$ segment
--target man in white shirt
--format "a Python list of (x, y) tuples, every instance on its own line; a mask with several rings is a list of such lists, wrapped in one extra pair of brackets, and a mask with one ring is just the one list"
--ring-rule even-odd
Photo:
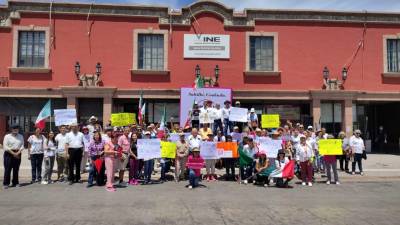
[(352, 163), (352, 175), (355, 175), (355, 171), (356, 163), (358, 164), (359, 170), (361, 175), (363, 175), (362, 160), (362, 156), (363, 152), (365, 149), (364, 141), (363, 140), (360, 136), (361, 135), (361, 131), (360, 130), (356, 130), (354, 133), (354, 135), (350, 138), (349, 143), (351, 151), (351, 153), (354, 157), (354, 159)]
[[(230, 120), (229, 122), (229, 116), (231, 108), (231, 102), (227, 100), (227, 101), (224, 102), (224, 108), (222, 109), (223, 127), (223, 132), (226, 137), (229, 134), (227, 133), (233, 132), (233, 124)], [(229, 131), (228, 130), (229, 128)]]
[(214, 127), (213, 131), (214, 135), (217, 135), (218, 128), (222, 133), (223, 129), (223, 120), (222, 109), (220, 108), (220, 104), (217, 103), (213, 109), (214, 121)]
[[(69, 184), (71, 185), (75, 182), (81, 182), (80, 178), (80, 167), (82, 158), (84, 143), (83, 137), (83, 133), (79, 132), (79, 129), (77, 124), (72, 124), (71, 126), (71, 130), (67, 135), (67, 139), (65, 147), (66, 155), (68, 159), (69, 171)], [(74, 165), (76, 170), (74, 175)]]
[(248, 123), (248, 127), (249, 125), (250, 129), (255, 130), (258, 126), (258, 117), (256, 113), (255, 114), (255, 110), (256, 109), (252, 108), (251, 107), (250, 112), (247, 117)]
[(67, 131), (66, 127), (67, 126), (63, 125), (59, 127), (60, 133), (56, 135), (55, 139), (57, 146), (56, 155), (57, 167), (57, 171), (58, 181), (63, 181), (66, 179), (64, 178), (68, 176), (68, 165), (65, 151), (65, 147), (67, 139), (66, 135)]
[(189, 151), (191, 152), (193, 148), (199, 148), (202, 141), (200, 135), (198, 135), (198, 130), (195, 128), (193, 128), (191, 133), (193, 133), (188, 137)]
[(11, 178), (11, 170), (13, 173), (12, 186), (19, 187), (19, 179), (18, 175), (21, 162), (21, 153), (24, 148), (24, 141), (23, 137), (19, 132), (19, 126), (15, 125), (11, 125), (11, 133), (7, 134), (3, 139), (4, 159), (4, 171), (3, 188), (6, 189), (9, 187)]

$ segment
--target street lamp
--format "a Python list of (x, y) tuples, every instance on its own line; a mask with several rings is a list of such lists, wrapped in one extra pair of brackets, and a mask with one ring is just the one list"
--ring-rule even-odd
[(344, 82), (347, 78), (348, 74), (348, 70), (345, 66), (342, 71), (342, 79)]
[(217, 83), (219, 76), (219, 67), (217, 64), (214, 70), (215, 72), (215, 78)]
[(80, 65), (78, 61), (77, 61), (75, 65), (75, 73), (78, 79), (79, 79), (80, 71)]
[(197, 78), (200, 77), (200, 66), (198, 65), (196, 65), (195, 72), (195, 74)]
[(329, 77), (329, 70), (326, 65), (323, 70), (323, 77), (326, 81)]
[(99, 75), (101, 74), (101, 71), (102, 67), (100, 63), (98, 62), (96, 65), (96, 74)]

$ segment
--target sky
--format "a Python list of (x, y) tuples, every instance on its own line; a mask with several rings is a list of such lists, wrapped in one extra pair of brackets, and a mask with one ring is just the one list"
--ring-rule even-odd
[[(218, 0), (222, 3), (229, 7), (234, 8), (237, 12), (246, 8), (282, 9), (305, 9), (328, 10), (353, 11), (381, 11), (400, 12), (400, 0)], [(135, 4), (143, 4), (167, 6), (174, 9), (178, 9), (188, 5), (197, 0), (95, 0), (96, 3)], [(55, 3), (59, 1), (64, 2), (93, 2), (93, 0), (54, 0)], [(5, 4), (7, 0), (0, 0), (0, 4)], [(51, 0), (39, 0), (47, 2)]]

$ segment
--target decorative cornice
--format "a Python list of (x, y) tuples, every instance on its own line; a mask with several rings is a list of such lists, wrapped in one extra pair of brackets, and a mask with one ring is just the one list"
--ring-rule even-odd
[(118, 89), (115, 87), (92, 87), (72, 86), (64, 86), (60, 87), (62, 95), (65, 97), (75, 97), (90, 98), (113, 97), (115, 92)]
[[(145, 17), (158, 19), (160, 25), (170, 25), (170, 23), (175, 26), (190, 26), (192, 22), (192, 15), (197, 15), (205, 12), (214, 14), (221, 18), (225, 26), (242, 27), (246, 27), (250, 28), (254, 27), (256, 21), (274, 21), (297, 22), (314, 22), (345, 23), (364, 23), (391, 24), (400, 24), (400, 13), (390, 12), (373, 12), (331, 11), (303, 10), (287, 10), (265, 9), (245, 9), (241, 12), (236, 12), (232, 9), (216, 1), (208, 0), (201, 0), (192, 4), (177, 11), (171, 11), (170, 8), (164, 6), (144, 5), (126, 5), (96, 4), (92, 5), (91, 14), (94, 15), (111, 16), (134, 17)], [(38, 2), (20, 1), (12, 0), (4, 7), (0, 6), (0, 17), (2, 12), (7, 14), (11, 13), (10, 12), (49, 13), (49, 2)], [(85, 3), (70, 3), (54, 2), (52, 6), (52, 12), (55, 14), (69, 14), (74, 15), (78, 14), (87, 15), (91, 4)]]

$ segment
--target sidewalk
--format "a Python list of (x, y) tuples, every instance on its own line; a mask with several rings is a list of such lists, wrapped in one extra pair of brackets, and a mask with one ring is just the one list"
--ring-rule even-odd
[[(380, 154), (369, 154), (367, 160), (363, 160), (363, 167), (365, 175), (364, 176), (347, 174), (343, 172), (339, 172), (339, 176), (341, 181), (348, 182), (375, 182), (379, 181), (400, 180), (400, 155)], [(31, 176), (31, 166), (27, 156), (27, 151), (23, 151), (22, 160), (20, 170), (20, 179), (23, 181), (29, 181)], [(0, 148), (0, 180), (2, 180), (4, 171), (3, 162), (3, 152)], [(225, 169), (217, 170), (217, 175), (222, 175), (225, 173)], [(159, 174), (160, 168), (156, 168), (157, 173), (154, 177), (154, 179), (159, 178), (160, 172)], [(321, 178), (321, 174), (316, 174), (316, 178), (319, 180), (323, 180), (326, 178)], [(87, 173), (82, 175), (85, 180), (87, 177)], [(55, 161), (54, 170), (58, 167)], [(53, 173), (53, 177), (57, 176)], [(351, 163), (349, 166), (351, 170)], [(43, 173), (44, 171), (44, 164), (43, 166)], [(205, 174), (205, 168), (203, 172)], [(127, 176), (127, 172), (124, 174)], [(359, 169), (356, 167), (357, 171)], [(338, 166), (339, 168), (339, 161)]]

